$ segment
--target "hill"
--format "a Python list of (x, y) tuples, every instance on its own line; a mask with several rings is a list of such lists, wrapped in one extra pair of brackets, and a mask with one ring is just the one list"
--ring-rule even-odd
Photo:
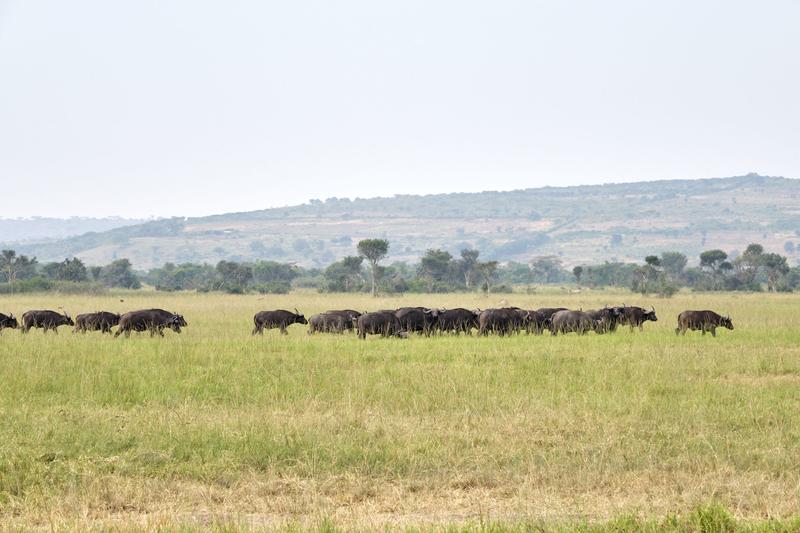
[(456, 253), (464, 247), (477, 247), (485, 258), (523, 261), (539, 255), (557, 255), (568, 265), (606, 260), (639, 261), (646, 255), (674, 249), (694, 257), (704, 249), (740, 250), (750, 242), (761, 242), (767, 249), (786, 253), (785, 243), (800, 241), (800, 180), (751, 174), (737, 177), (689, 180), (674, 180), (567, 187), (548, 187), (501, 192), (459, 193), (420, 196), (404, 195), (381, 198), (312, 200), (304, 205), (204, 217), (164, 219), (50, 242), (16, 246), (19, 252), (35, 255), (41, 260), (58, 260), (74, 255), (92, 264), (106, 263), (116, 258), (129, 257), (137, 268), (148, 268), (168, 262), (216, 262), (222, 259), (237, 260), (266, 259), (296, 262), (305, 266), (325, 265), (345, 255), (354, 254), (357, 241), (368, 236), (390, 239), (390, 261), (413, 261), (430, 248), (441, 248)]
[(49, 241), (66, 238), (91, 232), (101, 232), (120, 227), (139, 224), (146, 221), (141, 219), (128, 219), (116, 217), (101, 218), (79, 217), (64, 218), (42, 217), (33, 217), (29, 218), (0, 218), (0, 240), (8, 244), (16, 242), (32, 242)]

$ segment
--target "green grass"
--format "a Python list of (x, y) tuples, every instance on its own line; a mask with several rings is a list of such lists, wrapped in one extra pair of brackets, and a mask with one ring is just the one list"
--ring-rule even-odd
[[(355, 336), (306, 335), (304, 326), (291, 326), (289, 336), (251, 337), (252, 315), (260, 309), (297, 307), (308, 315), (329, 308), (375, 309), (411, 305), (486, 307), (497, 305), (501, 296), (437, 295), (379, 299), (306, 293), (269, 297), (146, 293), (99, 296), (28, 295), (0, 298), (0, 311), (21, 315), (25, 309), (62, 306), (72, 313), (157, 306), (183, 313), (190, 323), (183, 333), (115, 339), (98, 334), (73, 335), (64, 327), (59, 336), (5, 330), (0, 338), (0, 522), (21, 527), (196, 526), (337, 528), (412, 527), (518, 528), (606, 530), (661, 529), (672, 516), (678, 529), (734, 531), (756, 527), (784, 531), (800, 513), (800, 297), (792, 295), (681, 294), (669, 300), (636, 298), (628, 294), (593, 292), (579, 294), (505, 295), (510, 304), (533, 308), (558, 304), (576, 308), (623, 302), (656, 306), (660, 320), (642, 332), (579, 336), (451, 337), (358, 340)], [(720, 330), (716, 339), (696, 333), (674, 336), (676, 313), (687, 308), (709, 308), (732, 314), (736, 331)], [(710, 510), (729, 517), (734, 529), (686, 526), (692, 515)]]

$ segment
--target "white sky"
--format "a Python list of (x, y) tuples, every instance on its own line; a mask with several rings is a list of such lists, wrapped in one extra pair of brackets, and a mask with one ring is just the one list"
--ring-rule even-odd
[(43, 215), (139, 216), (198, 215), (300, 203), (313, 198), (491, 190), (652, 179), (727, 176), (751, 172), (800, 178), (800, 1), (782, 1), (481, 1), (450, 0), (356, 1), (226, 1), (0, 0), (0, 217)]

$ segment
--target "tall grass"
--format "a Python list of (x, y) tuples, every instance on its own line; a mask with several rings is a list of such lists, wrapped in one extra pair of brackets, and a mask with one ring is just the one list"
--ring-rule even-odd
[[(62, 327), (60, 335), (5, 330), (0, 338), (0, 522), (31, 526), (129, 523), (146, 527), (161, 524), (212, 524), (222, 519), (264, 528), (294, 523), (313, 525), (329, 517), (333, 524), (366, 529), (380, 525), (475, 524), (611, 524), (621, 516), (638, 516), (644, 525), (715, 501), (740, 521), (798, 516), (800, 473), (800, 298), (794, 295), (682, 294), (666, 301), (605, 292), (494, 296), (488, 299), (472, 295), (419, 295), (385, 299), (303, 293), (276, 296), (140, 293), (89, 296), (33, 294), (0, 297), (0, 311), (21, 315), (25, 309), (62, 307), (72, 313), (160, 306), (184, 314), (190, 325), (181, 333), (116, 339), (96, 333), (74, 335)], [(253, 314), (260, 309), (297, 308), (308, 315), (330, 308), (379, 309), (409, 305), (495, 307), (501, 298), (525, 308), (559, 305), (583, 309), (616, 303), (655, 305), (660, 320), (639, 331), (600, 336), (422, 337), (359, 340), (353, 335), (307, 335), (303, 326), (290, 326), (290, 335), (251, 336)], [(676, 316), (681, 310), (708, 308), (731, 314), (736, 330), (719, 330), (717, 339), (695, 333), (675, 337)]]

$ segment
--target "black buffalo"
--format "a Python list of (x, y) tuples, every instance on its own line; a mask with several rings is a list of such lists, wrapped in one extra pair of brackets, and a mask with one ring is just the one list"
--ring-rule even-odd
[(643, 324), (647, 321), (657, 321), (656, 312), (652, 306), (650, 311), (648, 311), (643, 308), (634, 306), (626, 306), (621, 308), (623, 312), (621, 317), (620, 324), (629, 325), (632, 332), (634, 327), (638, 327), (640, 331), (643, 331)]
[(281, 334), (289, 334), (286, 330), (287, 326), (294, 324), (308, 324), (306, 318), (295, 309), (295, 312), (284, 310), (262, 311), (258, 313), (254, 316), (254, 328), (251, 334), (263, 334), (264, 329), (280, 328)]
[(402, 307), (393, 312), (400, 322), (402, 329), (408, 332), (418, 332), (428, 336), (436, 330), (440, 310), (421, 307)]
[(68, 314), (63, 314), (50, 310), (34, 310), (25, 312), (22, 316), (22, 332), (26, 333), (32, 328), (42, 328), (46, 333), (49, 329), (56, 333), (59, 326), (65, 325), (74, 326), (74, 322)]
[(602, 319), (595, 319), (587, 312), (579, 311), (563, 310), (555, 313), (552, 317), (550, 323), (550, 330), (552, 335), (563, 334), (574, 332), (581, 335), (585, 334), (589, 331), (602, 331)]
[(478, 329), (480, 312), (473, 311), (462, 308), (456, 308), (439, 311), (438, 318), (437, 329), (442, 332), (454, 332), (457, 334), (463, 333), (470, 334), (473, 328)]
[(545, 330), (549, 330), (552, 317), (557, 311), (568, 310), (565, 308), (540, 308), (529, 312), (525, 322), (527, 333), (540, 334)]
[(589, 310), (587, 312), (595, 322), (599, 322), (599, 327), (597, 331), (600, 333), (612, 332), (616, 331), (618, 325), (623, 321), (625, 308), (621, 307), (606, 307), (596, 310)]
[(724, 317), (713, 311), (707, 310), (688, 310), (681, 312), (678, 316), (678, 326), (675, 331), (677, 336), (678, 333), (685, 335), (686, 330), (701, 330), (703, 335), (708, 331), (715, 337), (717, 327), (723, 327), (733, 331), (734, 327), (732, 321), (729, 316)]
[(361, 313), (350, 310), (344, 310), (340, 311), (329, 311), (315, 315), (309, 318), (308, 322), (309, 326), (308, 333), (311, 334), (318, 332), (343, 333), (355, 328), (355, 322)]
[(404, 336), (406, 333), (402, 331), (402, 327), (400, 321), (393, 311), (381, 311), (365, 313), (358, 317), (357, 322), (358, 337), (365, 340), (367, 334), (379, 334), (384, 337), (395, 336)]
[(349, 309), (342, 310), (330, 310), (325, 312), (328, 314), (335, 314), (342, 315), (346, 317), (351, 320), (353, 324), (353, 328), (355, 327), (355, 323), (357, 319), (362, 313), (358, 311)]
[(102, 311), (100, 312), (90, 313), (77, 315), (75, 319), (75, 327), (74, 332), (100, 331), (103, 333), (111, 333), (111, 328), (119, 324), (120, 314)]
[(13, 314), (7, 315), (0, 313), (0, 334), (4, 328), (14, 329), (18, 328), (18, 322), (16, 318), (15, 318)]
[(163, 329), (168, 328), (177, 333), (181, 333), (181, 328), (189, 325), (181, 315), (160, 309), (147, 309), (129, 312), (121, 315), (118, 322), (119, 326), (114, 336), (115, 338), (124, 333), (127, 338), (132, 331), (138, 332), (149, 331), (151, 336), (158, 334), (163, 337)]
[(519, 332), (525, 325), (529, 316), (529, 311), (515, 307), (505, 307), (507, 308), (489, 309), (482, 311), (479, 317), (479, 335), (486, 335), (491, 332), (496, 333), (502, 336), (508, 334)]

